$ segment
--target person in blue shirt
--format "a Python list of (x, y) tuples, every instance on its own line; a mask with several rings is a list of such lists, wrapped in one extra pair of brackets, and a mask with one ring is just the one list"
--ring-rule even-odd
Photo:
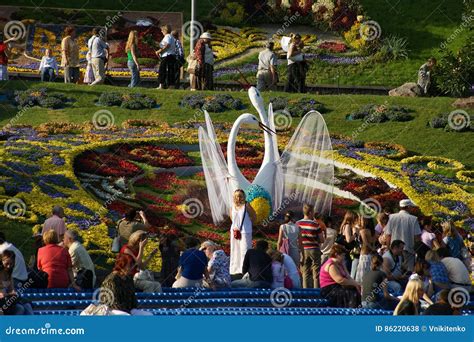
[(186, 250), (181, 254), (179, 262), (179, 271), (175, 281), (172, 286), (174, 288), (197, 287), (202, 287), (203, 279), (208, 276), (207, 265), (208, 261), (204, 252), (198, 249), (199, 244), (199, 240), (193, 237), (186, 237), (185, 242)]

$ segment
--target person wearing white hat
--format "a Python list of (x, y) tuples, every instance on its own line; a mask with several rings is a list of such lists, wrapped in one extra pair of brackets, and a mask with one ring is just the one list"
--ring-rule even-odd
[(197, 60), (197, 65), (195, 73), (196, 77), (196, 87), (192, 87), (199, 90), (214, 90), (213, 77), (214, 66), (215, 55), (212, 49), (211, 43), (212, 37), (209, 32), (204, 32), (200, 37), (194, 49), (194, 55)]
[(415, 262), (415, 242), (421, 240), (421, 229), (417, 217), (411, 213), (416, 206), (410, 199), (404, 199), (399, 202), (400, 211), (395, 214), (390, 214), (385, 230), (390, 245), (390, 241), (399, 240), (405, 243), (403, 254), (405, 270), (413, 271)]

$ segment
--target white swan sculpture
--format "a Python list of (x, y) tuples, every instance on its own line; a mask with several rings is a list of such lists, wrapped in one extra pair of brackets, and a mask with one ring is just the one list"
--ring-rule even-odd
[[(227, 163), (220, 146), (209, 114), (205, 110), (206, 129), (199, 127), (199, 140), (202, 163), (207, 187), (210, 206), (214, 223), (220, 223), (228, 213), (232, 203), (232, 194), (238, 188), (243, 189), (246, 193), (247, 200), (257, 212), (257, 217), (259, 222), (284, 209), (282, 204), (285, 199), (285, 206), (291, 202), (302, 202), (314, 203), (316, 210), (322, 214), (329, 212), (331, 207), (334, 171), (334, 166), (330, 155), (332, 148), (327, 128), (324, 119), (321, 114), (315, 111), (311, 111), (304, 116), (281, 156), (279, 154), (275, 129), (274, 114), (270, 103), (267, 116), (263, 100), (257, 89), (251, 87), (248, 92), (250, 100), (258, 113), (260, 121), (253, 115), (248, 113), (240, 115), (232, 126), (227, 145)], [(249, 182), (242, 173), (237, 164), (235, 150), (238, 132), (243, 123), (259, 125), (264, 132), (264, 156), (262, 164), (253, 182)]]

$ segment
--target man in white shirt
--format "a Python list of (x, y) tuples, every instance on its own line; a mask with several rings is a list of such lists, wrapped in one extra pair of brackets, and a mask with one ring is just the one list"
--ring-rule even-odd
[[(94, 264), (90, 256), (82, 244), (78, 240), (78, 236), (76, 232), (71, 230), (67, 230), (64, 235), (64, 240), (63, 238), (64, 246), (67, 248), (71, 258), (72, 264), (72, 268), (75, 279), (80, 272), (91, 271), (87, 273), (89, 273), (90, 279), (87, 280), (90, 281), (88, 287), (83, 281), (82, 284), (77, 284), (83, 288), (93, 288), (95, 284), (96, 279), (95, 270)], [(78, 280), (76, 278), (76, 283)]]
[(465, 265), (460, 259), (456, 258), (450, 256), (449, 251), (446, 247), (436, 250), (441, 259), (441, 263), (443, 263), (446, 268), (448, 272), (448, 277), (451, 283), (453, 288), (460, 287), (470, 291), (472, 287), (469, 272)]
[(0, 256), (6, 250), (12, 251), (15, 255), (15, 263), (12, 274), (15, 289), (16, 288), (20, 287), (20, 283), (25, 283), (28, 278), (28, 274), (25, 261), (23, 256), (21, 252), (12, 244), (6, 241), (6, 238), (3, 232), (0, 232)]
[(411, 214), (410, 211), (416, 206), (410, 199), (404, 199), (399, 202), (400, 210), (398, 213), (389, 215), (389, 220), (385, 228), (385, 233), (387, 236), (389, 246), (391, 241), (398, 240), (402, 241), (405, 245), (403, 253), (404, 263), (405, 269), (409, 271), (413, 271), (415, 262), (415, 241), (419, 241), (421, 237), (421, 231), (417, 217)]
[(162, 34), (164, 36), (159, 45), (161, 47), (155, 52), (158, 57), (160, 57), (159, 78), (159, 85), (158, 89), (165, 89), (171, 86), (176, 86), (175, 81), (175, 77), (177, 65), (176, 54), (176, 42), (175, 38), (171, 34), (172, 30), (170, 25), (165, 25), (161, 27)]
[(92, 32), (93, 32), (93, 36), (89, 39), (88, 44), (88, 48), (91, 55), (91, 63), (94, 75), (95, 80), (90, 85), (102, 84), (105, 80), (105, 70), (109, 55), (109, 48), (108, 44), (104, 41), (102, 37), (100, 28), (94, 28)]
[(274, 86), (277, 82), (277, 75), (276, 71), (277, 57), (273, 51), (274, 45), (274, 41), (268, 41), (266, 44), (266, 49), (260, 52), (258, 57), (259, 63), (258, 62), (257, 81), (257, 88), (259, 91), (270, 90), (274, 88)]

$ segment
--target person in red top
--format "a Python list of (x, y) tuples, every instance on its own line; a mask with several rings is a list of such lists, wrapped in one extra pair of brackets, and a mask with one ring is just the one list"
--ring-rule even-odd
[(14, 40), (14, 37), (11, 38), (6, 40), (3, 40), (3, 35), (4, 34), (0, 33), (0, 81), (7, 81), (8, 79), (8, 59), (9, 47), (8, 43), (13, 40)]
[(138, 271), (146, 269), (148, 263), (158, 250), (156, 247), (151, 253), (147, 260), (143, 260), (144, 252), (148, 240), (146, 231), (138, 230), (131, 234), (127, 244), (121, 248), (119, 255), (124, 255), (128, 257), (131, 267), (129, 273), (132, 278), (133, 278), (135, 287), (141, 291), (150, 293), (153, 292), (161, 292), (161, 284), (153, 279), (149, 279), (147, 275), (145, 278), (141, 277), (146, 274)]
[(321, 228), (318, 223), (314, 221), (314, 209), (312, 205), (304, 204), (303, 209), (304, 218), (296, 222), (296, 224), (300, 229), (300, 238), (299, 238), (303, 253), (302, 258), (302, 268), (303, 288), (319, 288), (319, 272), (321, 264), (321, 254), (320, 245), (324, 240), (323, 233)]
[(69, 254), (67, 250), (57, 245), (59, 241), (57, 233), (53, 230), (49, 230), (43, 235), (43, 239), (45, 246), (40, 248), (38, 251), (37, 262), (37, 267), (48, 274), (48, 288), (66, 288), (71, 286), (78, 291), (82, 289), (75, 283), (72, 268), (72, 262)]

